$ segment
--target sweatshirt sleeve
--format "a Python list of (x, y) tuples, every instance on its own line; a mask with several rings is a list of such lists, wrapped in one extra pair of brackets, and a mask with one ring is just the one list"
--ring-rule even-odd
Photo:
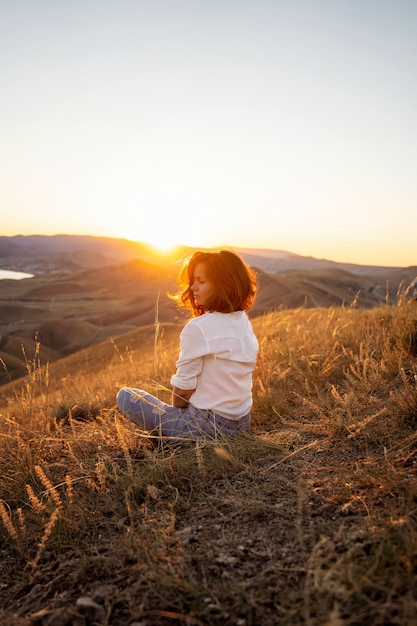
[(171, 379), (171, 385), (180, 389), (187, 390), (195, 389), (197, 385), (197, 379), (203, 368), (203, 357), (208, 354), (208, 346), (205, 338), (200, 328), (193, 323), (189, 322), (182, 331), (180, 337), (180, 347), (179, 356), (176, 365), (176, 372)]

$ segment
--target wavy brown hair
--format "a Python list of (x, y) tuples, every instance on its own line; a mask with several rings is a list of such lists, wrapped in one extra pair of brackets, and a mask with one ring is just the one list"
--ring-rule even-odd
[[(208, 252), (196, 251), (185, 263), (179, 276), (180, 292), (176, 298), (181, 304), (191, 309), (194, 315), (197, 316), (209, 311), (215, 311), (225, 313), (229, 313), (242, 310), (247, 311), (253, 305), (257, 289), (256, 278), (253, 272), (240, 256), (233, 252), (226, 250), (215, 252)], [(195, 267), (200, 263), (204, 264), (209, 278), (214, 285), (215, 293), (204, 308), (196, 303), (191, 287), (194, 281)]]

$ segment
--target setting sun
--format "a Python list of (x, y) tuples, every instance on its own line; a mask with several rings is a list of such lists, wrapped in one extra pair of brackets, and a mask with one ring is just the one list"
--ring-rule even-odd
[(161, 239), (154, 241), (146, 241), (146, 243), (158, 252), (168, 252), (172, 250), (180, 244), (177, 242), (173, 242), (172, 238), (168, 238), (164, 239), (163, 236)]

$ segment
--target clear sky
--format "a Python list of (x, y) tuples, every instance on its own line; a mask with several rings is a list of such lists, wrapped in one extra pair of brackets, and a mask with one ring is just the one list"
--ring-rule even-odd
[(0, 234), (88, 234), (127, 238), (165, 245), (179, 243), (198, 246), (224, 245), (279, 249), (316, 257), (363, 264), (402, 266), (417, 264), (417, 0), (0, 0)]

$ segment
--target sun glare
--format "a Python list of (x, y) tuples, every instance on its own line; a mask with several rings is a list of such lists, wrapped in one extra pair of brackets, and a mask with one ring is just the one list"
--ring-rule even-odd
[(166, 238), (161, 237), (154, 241), (150, 240), (146, 240), (146, 243), (151, 247), (157, 252), (161, 252), (163, 253), (172, 251), (175, 248), (180, 244), (177, 242), (173, 242), (172, 237), (170, 238), (166, 237)]
[(183, 246), (194, 248), (201, 248), (203, 249), (217, 246), (215, 242), (205, 241), (201, 241), (197, 236), (195, 239), (186, 237), (181, 238), (174, 238), (174, 233), (163, 233), (159, 232), (157, 239), (150, 238), (148, 237), (140, 239), (136, 237), (135, 240), (141, 241), (153, 249), (156, 253), (165, 254), (170, 253)]
[(158, 241), (160, 242), (153, 243), (151, 244), (153, 248), (154, 248), (158, 251), (164, 252), (168, 252), (174, 249), (179, 244), (175, 243), (172, 243), (172, 241)]

